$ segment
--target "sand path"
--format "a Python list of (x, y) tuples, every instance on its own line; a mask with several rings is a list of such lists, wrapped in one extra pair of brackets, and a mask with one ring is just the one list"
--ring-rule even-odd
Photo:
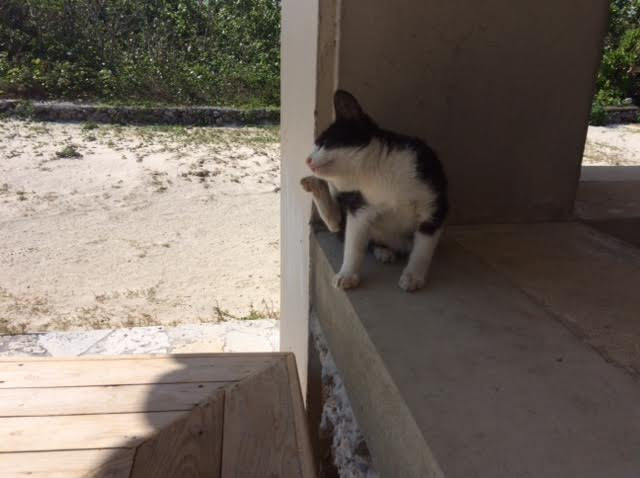
[[(90, 129), (81, 125), (35, 123), (7, 120), (0, 121), (0, 333), (87, 329), (128, 326), (214, 322), (230, 314), (239, 317), (276, 317), (279, 305), (279, 151), (277, 130), (248, 128), (237, 129), (130, 127), (104, 126)], [(58, 157), (72, 156), (75, 149), (82, 157)]]

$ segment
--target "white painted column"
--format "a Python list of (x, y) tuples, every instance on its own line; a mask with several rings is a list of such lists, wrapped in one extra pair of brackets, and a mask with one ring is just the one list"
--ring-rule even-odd
[(308, 351), (309, 281), (309, 220), (311, 208), (310, 196), (302, 191), (298, 181), (306, 174), (305, 158), (309, 155), (314, 140), (317, 66), (318, 0), (282, 0), (282, 23), (281, 46), (282, 63), (281, 72), (281, 150), (282, 158), (281, 183), (281, 350), (295, 352), (303, 393), (306, 392)]

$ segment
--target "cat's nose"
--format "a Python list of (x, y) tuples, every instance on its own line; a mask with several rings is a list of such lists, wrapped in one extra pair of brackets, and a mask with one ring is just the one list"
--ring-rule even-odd
[(309, 165), (311, 165), (312, 159), (313, 158), (309, 157), (306, 160), (306, 164)]

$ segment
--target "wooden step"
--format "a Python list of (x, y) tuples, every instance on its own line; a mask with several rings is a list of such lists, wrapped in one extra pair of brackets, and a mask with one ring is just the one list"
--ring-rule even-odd
[(293, 354), (225, 354), (179, 355), (164, 357), (131, 357), (63, 359), (0, 359), (0, 475), (4, 478), (30, 477), (43, 478), (142, 478), (259, 477), (263, 476), (300, 477), (315, 477), (298, 379)]

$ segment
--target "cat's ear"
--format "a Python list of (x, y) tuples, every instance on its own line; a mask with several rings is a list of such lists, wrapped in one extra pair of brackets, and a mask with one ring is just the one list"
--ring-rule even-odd
[(352, 120), (356, 120), (364, 117), (365, 115), (360, 105), (354, 96), (346, 91), (342, 90), (337, 90), (334, 95), (334, 104), (336, 115), (336, 119)]

